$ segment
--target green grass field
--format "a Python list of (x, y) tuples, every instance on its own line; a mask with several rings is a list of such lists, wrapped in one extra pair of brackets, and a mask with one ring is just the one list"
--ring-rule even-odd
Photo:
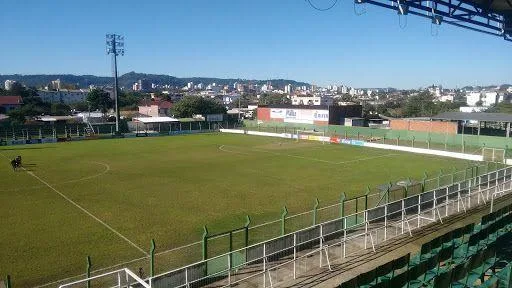
[[(140, 250), (149, 251), (150, 239), (155, 238), (158, 252), (201, 240), (202, 226), (207, 224), (212, 234), (243, 225), (245, 215), (251, 215), (254, 224), (277, 219), (284, 204), (292, 215), (312, 208), (316, 196), (323, 206), (338, 201), (341, 191), (350, 196), (361, 195), (367, 185), (373, 186), (409, 177), (421, 179), (424, 171), (431, 172), (465, 166), (467, 161), (351, 146), (292, 141), (254, 136), (221, 134), (204, 134), (183, 136), (70, 142), (53, 144), (0, 147), (0, 155), (4, 164), (0, 166), (0, 215), (2, 231), (0, 238), (0, 276), (11, 274), (15, 287), (33, 286), (85, 273), (85, 256), (91, 255), (94, 270), (146, 255)], [(13, 172), (6, 158), (13, 158), (22, 154), (26, 171)]]

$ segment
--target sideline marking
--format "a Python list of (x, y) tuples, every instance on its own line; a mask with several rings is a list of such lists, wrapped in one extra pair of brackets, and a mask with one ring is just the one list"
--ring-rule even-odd
[[(42, 179), (36, 175), (31, 171), (26, 170), (24, 167), (21, 167), (23, 170), (44, 184), (55, 192), (70, 203), (72, 204), (97, 221), (114, 233), (127, 242), (132, 246), (144, 254), (144, 255), (149, 256), (149, 254), (126, 237), (106, 223), (81, 206), (59, 191)], [(0, 153), (4, 158), (9, 159), (9, 158), (2, 153)]]

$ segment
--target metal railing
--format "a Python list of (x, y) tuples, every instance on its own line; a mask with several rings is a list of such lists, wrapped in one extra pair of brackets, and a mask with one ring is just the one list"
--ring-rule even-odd
[[(61, 288), (84, 287), (84, 283), (88, 287), (94, 286), (95, 287), (138, 287), (151, 288), (150, 284), (147, 283), (130, 270), (126, 268), (98, 275), (91, 277), (59, 286)], [(96, 280), (100, 283), (95, 283)], [(101, 284), (99, 286), (95, 284)]]
[(451, 184), (429, 191), (402, 199), (303, 229), (260, 243), (239, 249), (165, 273), (147, 279), (151, 287), (199, 287), (215, 283), (216, 287), (225, 287), (242, 282), (260, 287), (274, 286), (276, 283), (295, 279), (297, 275), (308, 270), (308, 266), (331, 268), (331, 263), (342, 259), (361, 250), (371, 248), (375, 251), (378, 245), (390, 239), (405, 233), (412, 235), (412, 230), (436, 221), (440, 221), (449, 216), (495, 200), (512, 190), (512, 168), (507, 167), (499, 170)]

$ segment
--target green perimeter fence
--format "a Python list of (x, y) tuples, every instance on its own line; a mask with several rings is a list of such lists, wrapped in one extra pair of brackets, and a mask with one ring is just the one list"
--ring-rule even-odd
[(255, 120), (243, 120), (244, 129), (259, 131), (279, 133), (297, 133), (297, 131), (316, 131), (321, 133), (325, 133), (325, 136), (335, 136), (350, 139), (355, 139), (380, 143), (403, 146), (441, 150), (474, 154), (480, 154), (483, 147), (505, 149), (507, 158), (512, 157), (512, 138), (493, 136), (431, 133), (415, 131), (385, 129), (364, 127), (357, 127), (334, 125), (322, 125), (289, 123), (279, 122), (267, 122), (259, 123)]
[[(151, 256), (141, 258), (109, 267), (93, 270), (88, 272), (92, 276), (125, 267), (137, 273), (143, 278), (173, 270), (189, 264), (212, 258), (254, 244), (284, 235), (316, 224), (349, 216), (347, 226), (351, 227), (363, 223), (365, 210), (394, 201), (425, 192), (448, 186), (458, 182), (467, 181), (507, 166), (503, 164), (490, 162), (477, 165), (470, 163), (463, 169), (446, 171), (441, 170), (436, 173), (425, 174), (422, 179), (409, 179), (397, 182), (391, 181), (387, 184), (376, 187), (367, 187), (357, 197), (349, 198), (342, 192), (338, 202), (328, 204), (319, 202), (317, 198), (312, 198), (311, 210), (295, 214), (290, 214), (286, 206), (275, 213), (275, 220), (259, 224), (253, 222), (248, 215), (245, 221), (240, 221), (240, 226), (228, 231), (208, 231), (207, 226), (203, 228), (202, 240), (180, 247), (168, 249), (170, 247), (158, 247), (158, 243), (147, 243), (148, 251)], [(221, 268), (228, 261), (220, 261), (213, 259), (208, 263), (208, 273), (213, 273)], [(57, 283), (62, 283), (83, 278), (83, 276), (77, 276), (43, 286), (53, 286)], [(235, 254), (230, 262), (236, 265), (239, 260)], [(88, 264), (87, 269), (92, 269)]]

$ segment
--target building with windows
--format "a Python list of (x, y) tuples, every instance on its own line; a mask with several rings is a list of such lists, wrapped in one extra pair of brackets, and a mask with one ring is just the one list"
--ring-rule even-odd
[(21, 107), (23, 103), (22, 97), (20, 96), (0, 96), (0, 114), (5, 114), (10, 111), (17, 108)]
[(152, 117), (157, 117), (170, 116), (170, 110), (172, 107), (172, 103), (168, 101), (159, 99), (157, 98), (153, 98), (155, 99), (146, 99), (142, 100), (138, 107), (139, 112), (140, 114)]
[(317, 105), (315, 106), (322, 105), (332, 105), (333, 103), (333, 99), (332, 97), (320, 96), (292, 96), (291, 98), (293, 106), (294, 105)]

